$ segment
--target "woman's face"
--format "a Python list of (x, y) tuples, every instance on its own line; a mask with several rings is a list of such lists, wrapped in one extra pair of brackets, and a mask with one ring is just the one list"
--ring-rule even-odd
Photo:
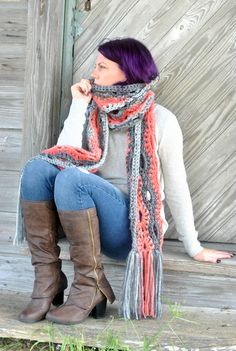
[(100, 53), (98, 53), (98, 54), (93, 72), (91, 74), (92, 78), (94, 78), (94, 83), (99, 85), (106, 86), (110, 86), (117, 83), (122, 82), (124, 82), (126, 79), (124, 72), (122, 71), (117, 63), (108, 59), (105, 57)]

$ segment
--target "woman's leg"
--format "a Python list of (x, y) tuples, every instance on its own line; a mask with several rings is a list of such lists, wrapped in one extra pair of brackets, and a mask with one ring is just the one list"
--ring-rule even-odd
[(67, 286), (67, 280), (65, 276), (61, 271), (61, 262), (59, 259), (60, 250), (57, 244), (58, 216), (53, 198), (54, 184), (55, 178), (59, 171), (53, 166), (42, 160), (35, 160), (28, 163), (25, 167), (22, 178), (21, 197), (21, 203), (23, 210), (24, 220), (28, 244), (32, 258), (32, 265), (34, 266), (35, 274), (34, 288), (32, 295), (32, 300), (20, 315), (19, 319), (24, 322), (35, 322), (44, 318), (49, 309), (52, 302), (57, 305), (63, 303), (63, 292)]
[(77, 169), (66, 169), (58, 174), (55, 184), (55, 201), (58, 211), (70, 211), (83, 210), (89, 208), (96, 208), (97, 213), (99, 220), (100, 235), (102, 251), (104, 254), (114, 259), (125, 260), (131, 248), (132, 239), (131, 241), (129, 214), (129, 197), (123, 193), (117, 188), (107, 181), (97, 175), (89, 173), (85, 173)]
[(22, 177), (21, 186), (21, 199), (31, 201), (45, 201), (54, 200), (54, 185), (57, 174), (60, 172), (59, 169), (43, 160), (37, 159), (27, 163), (24, 170)]
[(106, 278), (103, 270), (100, 241), (102, 241), (103, 249), (107, 249), (107, 253), (116, 257), (125, 257), (127, 249), (130, 244), (128, 218), (128, 203), (127, 198), (121, 192), (106, 181), (96, 175), (85, 173), (76, 169), (66, 169), (57, 176), (55, 183), (55, 200), (62, 226), (70, 244), (70, 255), (74, 265), (75, 275), (67, 302), (62, 306), (47, 313), (46, 318), (50, 321), (58, 323), (69, 324), (79, 323), (85, 319), (91, 312), (100, 316), (104, 314), (107, 299), (112, 303), (115, 298), (109, 283)]

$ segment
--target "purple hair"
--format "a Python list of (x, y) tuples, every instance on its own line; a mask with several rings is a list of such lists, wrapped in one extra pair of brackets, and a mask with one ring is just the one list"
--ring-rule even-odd
[(123, 38), (121, 39), (115, 39), (100, 43), (98, 47), (98, 51), (104, 56), (108, 59), (112, 61), (117, 63), (122, 71), (124, 72), (127, 79), (123, 84), (149, 83), (153, 80), (158, 76), (159, 76), (159, 72), (152, 56), (150, 52), (144, 44), (137, 40), (132, 38)]

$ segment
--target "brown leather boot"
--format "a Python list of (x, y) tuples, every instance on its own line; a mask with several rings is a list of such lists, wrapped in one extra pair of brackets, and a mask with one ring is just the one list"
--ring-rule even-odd
[(19, 320), (23, 322), (32, 323), (44, 319), (46, 314), (50, 308), (51, 303), (58, 305), (63, 304), (64, 291), (67, 287), (67, 278), (61, 270), (61, 260), (59, 259), (60, 249), (57, 245), (57, 232), (59, 220), (57, 212), (53, 201), (42, 201), (38, 202), (26, 201), (22, 201), (22, 205), (27, 239), (32, 258), (31, 261), (35, 268), (35, 278), (32, 296), (32, 300), (19, 316)]
[(100, 237), (99, 230), (99, 223), (95, 207), (86, 210), (58, 212), (65, 233), (70, 243), (70, 255), (74, 265), (75, 276), (72, 284), (67, 302), (61, 306), (48, 312), (46, 316), (47, 320), (57, 323), (66, 324), (74, 324), (82, 322), (90, 313), (96, 318), (104, 316), (106, 308), (106, 303), (107, 299), (113, 304), (115, 297), (111, 287), (105, 276), (101, 259)]

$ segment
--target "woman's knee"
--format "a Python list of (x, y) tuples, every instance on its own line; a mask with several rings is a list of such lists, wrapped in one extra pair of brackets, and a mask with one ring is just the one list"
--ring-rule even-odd
[(60, 194), (62, 189), (64, 192), (69, 191), (79, 185), (80, 181), (80, 173), (78, 169), (74, 168), (67, 168), (63, 170), (57, 175), (55, 182), (55, 195), (59, 192)]
[(55, 182), (54, 195), (54, 200), (58, 210), (71, 211), (84, 209), (94, 207), (95, 205), (90, 193), (89, 186), (89, 182), (87, 178), (87, 173), (85, 173), (76, 168), (69, 168), (60, 172), (57, 177)]
[(29, 162), (27, 162), (24, 168), (21, 181), (21, 194), (22, 198), (27, 199), (44, 200), (44, 197), (48, 198), (48, 194), (45, 194), (45, 189), (48, 189), (48, 182), (53, 186), (54, 180), (56, 176), (59, 171), (56, 167), (52, 165), (47, 162), (40, 159), (36, 159)]
[(108, 243), (102, 243), (101, 247), (103, 254), (113, 259), (120, 260), (126, 260), (127, 257), (132, 247), (132, 242), (129, 240), (127, 240), (127, 241), (123, 243), (119, 243), (115, 245), (114, 244), (112, 245)]
[(80, 183), (80, 173), (78, 169), (74, 168), (66, 168), (59, 173), (56, 178), (54, 188), (54, 197), (56, 204), (60, 205), (63, 202), (71, 201)]

